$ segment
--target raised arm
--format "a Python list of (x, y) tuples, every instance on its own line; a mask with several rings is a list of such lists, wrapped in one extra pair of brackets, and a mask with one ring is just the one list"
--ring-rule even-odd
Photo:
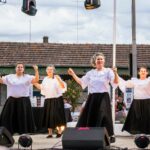
[(41, 90), (41, 85), (39, 83), (35, 83), (33, 84), (37, 89)]
[(2, 79), (0, 75), (0, 82), (2, 85), (3, 81)]
[(119, 83), (119, 77), (117, 72), (117, 68), (113, 67), (115, 68), (112, 68), (112, 69), (114, 73), (114, 83), (117, 84)]
[(72, 76), (76, 82), (82, 86), (81, 84), (81, 80), (80, 79), (75, 73), (73, 70), (74, 69), (69, 68), (68, 70), (68, 74)]
[(60, 77), (61, 76), (55, 75), (55, 77), (57, 80), (61, 88), (66, 88), (65, 85), (65, 84)]
[(32, 81), (32, 84), (39, 82), (39, 75), (38, 66), (37, 65), (33, 65), (33, 66), (35, 73), (35, 77)]

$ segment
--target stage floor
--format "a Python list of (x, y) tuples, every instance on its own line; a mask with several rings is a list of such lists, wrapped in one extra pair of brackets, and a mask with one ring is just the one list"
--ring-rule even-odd
[[(61, 150), (62, 148), (62, 138), (52, 138), (48, 139), (46, 138), (47, 134), (39, 134), (35, 135), (31, 135), (33, 141), (32, 148), (34, 150), (54, 150), (59, 149)], [(111, 149), (119, 149), (121, 150), (126, 148), (129, 149), (137, 149), (137, 147), (134, 143), (134, 136), (116, 136), (116, 142), (110, 145), (111, 147)], [(14, 136), (15, 142), (12, 148), (14, 150), (18, 149), (18, 140), (19, 136), (15, 135), (17, 136)], [(150, 145), (148, 148), (150, 149)]]
[[(46, 138), (47, 134), (45, 133), (43, 134), (38, 134), (30, 135), (32, 139), (33, 142), (32, 147), (33, 150), (62, 150), (62, 137), (58, 138), (55, 138), (55, 134), (53, 138), (48, 139)], [(134, 142), (135, 136), (131, 135), (126, 132), (121, 132), (122, 126), (121, 124), (115, 124), (115, 129), (116, 141), (115, 143), (111, 143), (111, 146), (110, 144), (111, 149), (127, 150), (128, 149), (134, 150), (138, 149)], [(15, 142), (12, 148), (10, 149), (14, 150), (17, 150), (18, 148), (18, 139), (20, 136), (18, 135), (13, 136)], [(67, 126), (69, 127), (74, 127), (74, 123), (72, 123)], [(147, 149), (150, 149), (150, 143), (149, 146), (148, 145)]]

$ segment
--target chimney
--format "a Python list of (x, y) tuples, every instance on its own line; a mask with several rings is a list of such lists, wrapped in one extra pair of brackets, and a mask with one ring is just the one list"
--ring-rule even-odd
[(43, 43), (48, 43), (48, 36), (44, 36), (43, 39)]

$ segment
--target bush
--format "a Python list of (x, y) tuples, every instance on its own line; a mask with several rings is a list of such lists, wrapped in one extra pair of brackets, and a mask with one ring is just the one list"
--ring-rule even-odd
[(74, 112), (79, 100), (80, 95), (81, 97), (81, 93), (82, 89), (81, 86), (76, 83), (73, 79), (68, 80), (64, 81), (67, 83), (67, 90), (64, 94), (64, 96), (72, 106), (72, 111)]

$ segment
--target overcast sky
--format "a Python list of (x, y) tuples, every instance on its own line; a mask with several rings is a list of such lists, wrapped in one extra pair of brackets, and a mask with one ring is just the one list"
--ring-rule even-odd
[[(62, 43), (96, 43), (105, 44), (113, 43), (113, 0), (101, 0), (101, 5), (98, 9), (92, 10), (86, 10), (84, 7), (84, 0), (36, 0), (36, 7), (38, 10), (36, 16), (29, 16), (21, 11), (23, 0), (7, 0), (7, 3), (4, 5), (0, 5), (0, 41), (27, 42), (42, 42), (43, 36), (49, 36), (49, 42)], [(122, 44), (128, 44), (132, 43), (131, 16), (131, 4), (132, 0), (116, 0), (117, 4), (117, 23), (116, 42)], [(138, 44), (150, 44), (150, 0), (136, 0), (136, 38)]]

